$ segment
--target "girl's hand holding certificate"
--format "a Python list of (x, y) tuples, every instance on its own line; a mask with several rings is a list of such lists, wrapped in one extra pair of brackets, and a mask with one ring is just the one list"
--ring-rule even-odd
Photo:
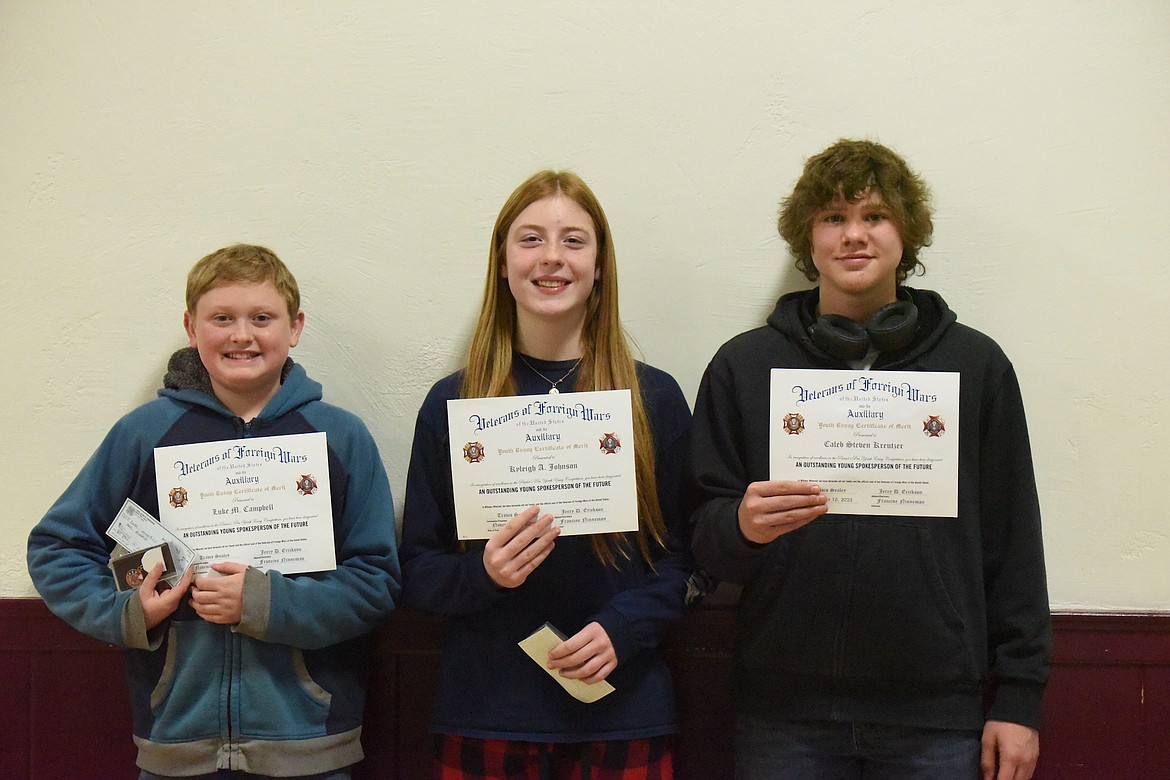
[(490, 578), (502, 588), (514, 588), (524, 583), (529, 575), (549, 556), (561, 528), (555, 525), (552, 515), (548, 514), (538, 517), (540, 507), (534, 505), (515, 516), (489, 537), (484, 552), (484, 566)]

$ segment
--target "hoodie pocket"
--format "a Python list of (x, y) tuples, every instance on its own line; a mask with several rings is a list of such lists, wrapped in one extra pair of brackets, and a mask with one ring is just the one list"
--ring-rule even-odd
[(301, 738), (325, 735), (332, 695), (310, 676), (300, 649), (246, 639), (241, 643), (241, 660), (242, 676), (239, 687), (240, 706), (238, 710), (241, 719), (240, 734), (266, 738)]
[(968, 631), (945, 587), (929, 527), (888, 518), (825, 518), (771, 545), (754, 584), (745, 591), (740, 610), (741, 663), (763, 675), (778, 671), (796, 675), (913, 683), (974, 682), (978, 677)]
[(156, 712), (169, 694), (173, 685), (177, 652), (177, 639), (175, 627), (173, 625), (168, 628), (165, 646), (165, 659), (157, 682), (150, 695), (150, 703), (152, 710)]
[(150, 707), (153, 718), (149, 738), (159, 742), (184, 741), (218, 736), (221, 732), (220, 702), (224, 692), (224, 628), (201, 620), (171, 622), (168, 630), (162, 666), (150, 695)]
[(848, 525), (837, 518), (817, 520), (818, 527), (809, 526), (771, 543), (765, 552), (757, 576), (744, 588), (739, 613), (739, 660), (742, 665), (758, 674), (769, 675), (775, 671), (804, 676), (830, 677), (837, 667), (836, 649), (843, 603), (848, 585)]
[(975, 682), (978, 678), (969, 632), (945, 584), (929, 523), (954, 522), (943, 519), (930, 520), (920, 524), (878, 518), (858, 523), (855, 577), (852, 587), (843, 645), (843, 674), (851, 678), (927, 683)]

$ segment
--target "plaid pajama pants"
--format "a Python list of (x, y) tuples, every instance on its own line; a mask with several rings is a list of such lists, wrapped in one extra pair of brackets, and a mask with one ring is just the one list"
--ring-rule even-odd
[(434, 777), (438, 780), (673, 780), (672, 738), (668, 736), (645, 739), (560, 743), (490, 740), (440, 734), (435, 736)]

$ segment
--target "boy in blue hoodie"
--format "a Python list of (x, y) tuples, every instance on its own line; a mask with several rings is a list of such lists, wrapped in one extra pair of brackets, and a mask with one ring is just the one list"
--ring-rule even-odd
[[(305, 326), (296, 280), (276, 255), (263, 247), (234, 244), (197, 261), (188, 275), (184, 324), (190, 346), (173, 354), (159, 397), (120, 419), (76, 478), (29, 535), (28, 568), (34, 583), (50, 610), (83, 633), (126, 648), (128, 679), (141, 778), (214, 776), (225, 769), (246, 776), (348, 778), (348, 767), (363, 758), (360, 739), (372, 631), (392, 609), (400, 591), (390, 488), (375, 443), (358, 417), (321, 401), (323, 388), (287, 356)], [(188, 570), (175, 588), (157, 590), (164, 568), (158, 563), (137, 590), (117, 590), (107, 564), (115, 543), (105, 533), (127, 497), (159, 517), (154, 459), (155, 447), (312, 432), (326, 432), (336, 570), (287, 575), (230, 561), (212, 561), (213, 575), (196, 577)]]

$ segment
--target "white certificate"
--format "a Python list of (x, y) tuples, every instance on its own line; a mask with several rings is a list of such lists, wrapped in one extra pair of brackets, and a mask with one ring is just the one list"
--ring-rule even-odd
[(325, 432), (221, 441), (155, 448), (155, 466), (161, 523), (198, 552), (204, 562), (197, 574), (205, 574), (209, 563), (231, 561), (288, 574), (336, 569), (326, 436)]
[(520, 396), (448, 400), (450, 451), (458, 539), (486, 539), (519, 512), (535, 504), (556, 518), (564, 535), (634, 531), (638, 525), (630, 390), (610, 390), (539, 396)]
[(829, 513), (841, 514), (957, 517), (958, 495), (959, 374), (949, 372), (864, 371), (773, 369), (771, 373), (770, 420), (770, 478), (816, 482), (827, 496)]

